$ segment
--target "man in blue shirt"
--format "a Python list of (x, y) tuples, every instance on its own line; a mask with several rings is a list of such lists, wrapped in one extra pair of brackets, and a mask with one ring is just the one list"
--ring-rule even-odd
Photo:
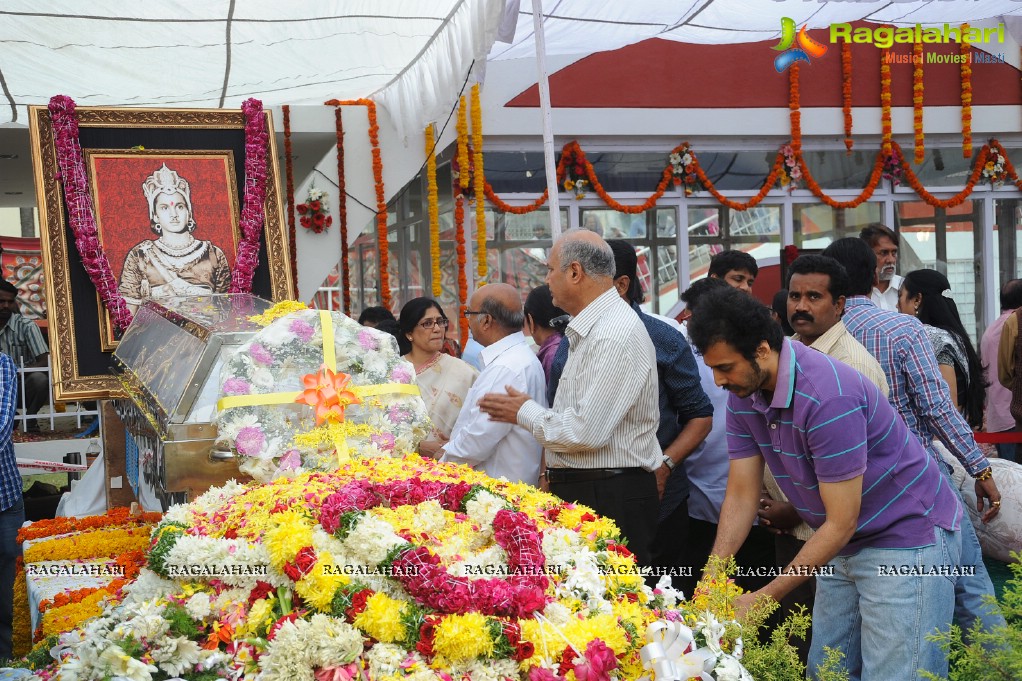
[(686, 540), (688, 532), (688, 499), (690, 485), (682, 463), (696, 450), (711, 430), (713, 419), (713, 408), (701, 384), (695, 359), (688, 342), (682, 334), (665, 323), (642, 312), (639, 307), (644, 297), (637, 273), (637, 256), (633, 246), (624, 240), (608, 240), (615, 257), (615, 287), (622, 298), (631, 305), (642, 321), (654, 345), (658, 373), (660, 422), (657, 432), (657, 439), (663, 452), (662, 465), (655, 471), (661, 498), (657, 529), (651, 548), (653, 565), (675, 568), (685, 565)]
[(0, 354), (0, 661), (10, 659), (12, 655), (13, 621), (13, 590), (16, 560), (21, 554), (21, 548), (16, 539), (17, 533), (25, 519), (22, 495), (22, 480), (17, 468), (12, 437), (15, 411), (17, 406), (17, 372), (13, 361), (6, 354)]
[[(850, 237), (837, 240), (822, 252), (845, 266), (849, 281), (843, 321), (848, 330), (879, 362), (887, 377), (890, 388), (889, 400), (950, 480), (950, 469), (934, 446), (935, 440), (941, 440), (974, 479), (979, 511), (985, 511), (982, 520), (987, 523), (1000, 511), (1001, 496), (993, 479), (990, 464), (977, 447), (970, 428), (951, 400), (949, 390), (940, 373), (933, 350), (919, 321), (912, 316), (880, 309), (870, 299), (876, 268), (876, 255), (863, 239)], [(962, 524), (962, 564), (975, 566), (974, 574), (961, 576), (956, 583), (955, 617), (961, 627), (968, 632), (978, 618), (988, 632), (1006, 623), (998, 608), (987, 605), (985, 597), (994, 595), (992, 583), (983, 562), (981, 549), (972, 522), (966, 518)]]

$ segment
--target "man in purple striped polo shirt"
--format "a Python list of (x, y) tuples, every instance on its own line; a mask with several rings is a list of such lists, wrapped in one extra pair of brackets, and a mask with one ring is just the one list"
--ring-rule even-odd
[(730, 460), (728, 486), (713, 554), (731, 556), (746, 536), (758, 511), (764, 461), (802, 519), (816, 530), (786, 570), (761, 590), (738, 598), (741, 611), (762, 594), (778, 600), (815, 572), (817, 587), (809, 670), (813, 677), (827, 646), (842, 652), (851, 678), (915, 679), (921, 669), (943, 677), (948, 671), (947, 655), (926, 635), (949, 629), (953, 614), (955, 577), (960, 571), (962, 505), (933, 460), (878, 388), (855, 370), (819, 352), (785, 339), (764, 306), (738, 291), (715, 290), (689, 321), (690, 336), (721, 387), (729, 390), (727, 433)]

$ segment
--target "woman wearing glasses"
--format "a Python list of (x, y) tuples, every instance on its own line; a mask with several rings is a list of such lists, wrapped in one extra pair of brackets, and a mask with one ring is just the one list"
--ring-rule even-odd
[(410, 301), (403, 306), (399, 319), (401, 334), (399, 338), (400, 350), (405, 359), (414, 365), (416, 372), (416, 380), (433, 424), (432, 433), (429, 439), (420, 443), (419, 452), (424, 456), (432, 456), (449, 438), (462, 407), (465, 397), (478, 374), (477, 370), (465, 362), (441, 352), (449, 322), (438, 302), (428, 297), (420, 297)]

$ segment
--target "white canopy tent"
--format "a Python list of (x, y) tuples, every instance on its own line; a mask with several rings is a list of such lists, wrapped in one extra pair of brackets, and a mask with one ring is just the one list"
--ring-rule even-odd
[[(248, 97), (261, 98), (265, 106), (319, 104), (326, 100), (371, 97), (387, 109), (401, 137), (449, 114), (475, 62), (534, 57), (535, 45), (531, 0), (353, 0), (272, 2), (268, 0), (149, 0), (143, 3), (108, 0), (82, 3), (6, 0), (0, 8), (0, 123), (25, 123), (27, 105), (46, 103), (55, 94), (68, 94), (81, 105), (156, 107), (237, 107)], [(545, 0), (543, 22), (547, 55), (582, 55), (618, 48), (654, 37), (692, 43), (723, 44), (767, 40), (779, 36), (781, 16), (813, 28), (862, 19), (897, 25), (960, 23), (1022, 16), (1022, 3), (1009, 0), (948, 1), (944, 0), (898, 1), (635, 0), (601, 3), (572, 0)]]

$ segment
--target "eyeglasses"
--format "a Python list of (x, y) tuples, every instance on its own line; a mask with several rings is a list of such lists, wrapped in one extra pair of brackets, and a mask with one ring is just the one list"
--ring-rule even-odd
[(441, 328), (446, 328), (449, 324), (449, 320), (441, 317), (442, 318), (433, 318), (424, 320), (418, 324), (422, 328), (427, 331), (432, 330), (434, 326), (438, 326)]
[(476, 311), (466, 310), (464, 314), (467, 316), (478, 315), (485, 315), (489, 314), (489, 313), (482, 311)]

